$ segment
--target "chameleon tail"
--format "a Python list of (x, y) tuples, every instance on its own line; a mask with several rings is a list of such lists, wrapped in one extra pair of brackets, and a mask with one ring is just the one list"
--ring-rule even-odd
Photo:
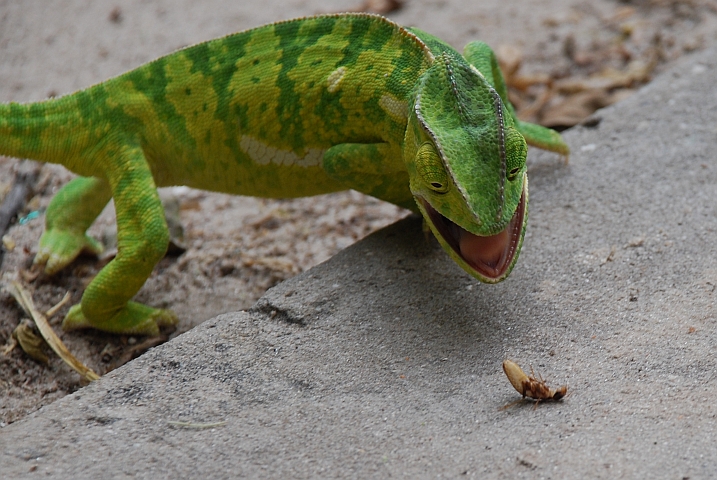
[(76, 169), (81, 165), (80, 155), (92, 141), (87, 134), (83, 134), (84, 129), (81, 124), (76, 94), (64, 97), (33, 103), (20, 104), (16, 103), (0, 104), (0, 155), (62, 164), (71, 170), (82, 173)]

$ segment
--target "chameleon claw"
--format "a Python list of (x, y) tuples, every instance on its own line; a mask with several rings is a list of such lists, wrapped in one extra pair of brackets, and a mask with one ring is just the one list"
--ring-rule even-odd
[(75, 260), (81, 253), (85, 252), (94, 255), (98, 255), (102, 253), (103, 247), (101, 243), (85, 234), (78, 234), (73, 232), (58, 230), (48, 230), (41, 236), (38, 252), (35, 257), (33, 265), (44, 265), (44, 269), (47, 274), (51, 275), (63, 269)]
[(162, 327), (175, 326), (178, 322), (176, 314), (170, 310), (153, 308), (136, 302), (128, 302), (126, 306), (114, 315), (99, 322), (92, 322), (85, 317), (79, 304), (73, 306), (68, 313), (62, 323), (62, 330), (69, 331), (90, 328), (95, 328), (117, 334), (158, 336)]

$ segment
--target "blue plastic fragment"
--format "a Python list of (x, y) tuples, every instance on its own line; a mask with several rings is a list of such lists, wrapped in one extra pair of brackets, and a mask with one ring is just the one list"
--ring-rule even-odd
[(24, 225), (29, 222), (39, 217), (40, 215), (40, 210), (36, 210), (29, 213), (25, 216), (20, 219), (19, 222), (20, 225)]

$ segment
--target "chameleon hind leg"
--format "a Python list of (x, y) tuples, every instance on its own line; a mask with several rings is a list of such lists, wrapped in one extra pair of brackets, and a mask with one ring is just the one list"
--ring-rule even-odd
[(111, 198), (111, 194), (108, 183), (102, 179), (91, 177), (79, 177), (74, 179), (62, 188), (51, 201), (46, 211), (45, 230), (41, 237), (37, 254), (34, 260), (35, 265), (44, 265), (47, 274), (54, 274), (68, 265), (81, 253), (85, 252), (97, 255), (101, 253), (103, 249), (101, 244), (86, 234), (87, 230)]
[(516, 128), (524, 137), (527, 143), (538, 148), (558, 153), (567, 157), (570, 151), (558, 132), (539, 125), (521, 121), (516, 117), (514, 109), (508, 98), (507, 87), (496, 57), (493, 51), (487, 44), (477, 41), (468, 43), (465, 47), (463, 54), (466, 60), (477, 69), (496, 90), (514, 121)]
[(165, 255), (169, 240), (169, 235), (162, 207), (150, 170), (140, 146), (120, 145), (105, 149), (104, 153), (109, 184), (115, 204), (118, 233), (118, 252), (115, 258), (104, 267), (88, 286), (82, 297), (81, 303), (72, 307), (61, 325), (65, 331), (83, 328), (93, 328), (113, 333), (149, 335), (159, 335), (159, 327), (176, 324), (177, 319), (172, 311), (154, 308), (130, 301), (143, 285), (157, 263)]

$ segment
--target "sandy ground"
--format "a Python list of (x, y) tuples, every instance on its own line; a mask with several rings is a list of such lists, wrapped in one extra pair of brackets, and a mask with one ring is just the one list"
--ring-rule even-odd
[[(716, 40), (717, 20), (713, 3), (656, 1), (631, 2), (550, 0), (525, 2), (512, 0), (479, 2), (411, 1), (389, 16), (400, 23), (419, 26), (459, 47), (477, 37), (497, 47), (505, 60), (521, 65), (513, 83), (528, 82), (529, 86), (511, 91), (525, 118), (558, 125), (625, 96), (684, 53), (703, 48)], [(167, 191), (178, 207), (186, 252), (165, 257), (138, 296), (139, 301), (177, 311), (181, 321), (175, 336), (220, 313), (248, 308), (268, 288), (327, 259), (363, 236), (406, 215), (405, 211), (352, 192), (299, 200), (271, 200), (228, 196), (180, 188)], [(31, 101), (70, 92), (97, 82), (186, 45), (275, 20), (305, 15), (364, 8), (359, 1), (264, 1), (260, 10), (248, 2), (208, 1), (203, 2), (133, 1), (117, 6), (115, 2), (67, 0), (54, 2), (51, 10), (40, 0), (0, 1), (0, 101)], [(8, 424), (80, 387), (79, 377), (52, 355), (47, 366), (30, 359), (18, 348), (0, 357), (0, 424)], [(18, 276), (28, 281), (40, 309), (48, 309), (70, 290), (73, 304), (106, 259), (80, 258), (68, 271), (52, 277), (23, 274), (30, 266), (42, 228), (43, 216), (14, 224), (8, 233), (15, 246), (3, 256), (2, 275), (5, 281)], [(142, 352), (143, 339), (92, 333), (59, 334), (76, 355), (102, 375)], [(53, 193), (72, 176), (60, 167), (45, 166), (20, 219), (35, 211), (42, 213)], [(0, 344), (5, 344), (24, 315), (5, 292), (0, 298)], [(114, 232), (112, 209), (108, 208), (90, 231), (112, 251)], [(0, 158), (0, 198), (10, 189), (17, 164), (15, 159)], [(55, 317), (55, 326), (66, 312), (65, 307)]]

